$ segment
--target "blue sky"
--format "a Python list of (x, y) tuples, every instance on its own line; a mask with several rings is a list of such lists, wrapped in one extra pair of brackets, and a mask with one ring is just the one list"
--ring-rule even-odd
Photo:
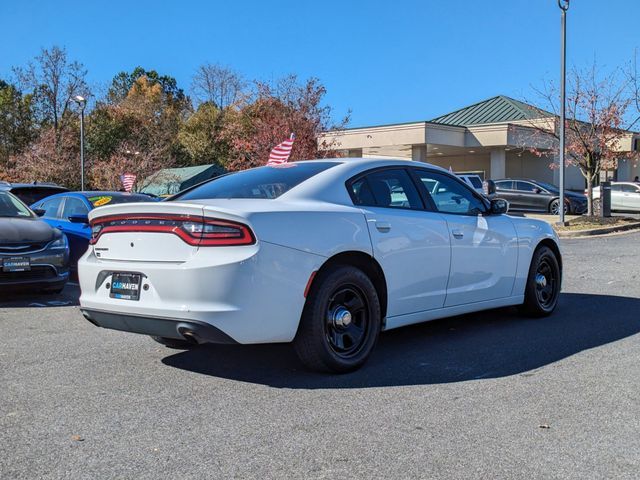
[[(42, 47), (65, 46), (70, 57), (86, 64), (92, 86), (105, 86), (118, 71), (133, 69), (137, 65), (176, 77), (181, 87), (188, 90), (194, 69), (203, 62), (219, 62), (237, 69), (249, 78), (273, 79), (291, 72), (303, 77), (318, 76), (328, 89), (327, 102), (333, 106), (337, 118), (351, 108), (353, 126), (429, 119), (460, 107), (501, 93), (518, 98), (534, 98), (530, 85), (541, 85), (544, 78), (557, 79), (559, 66), (559, 11), (556, 0), (484, 0), (308, 1), (224, 0), (183, 1), (112, 0), (108, 1), (28, 0), (0, 3), (3, 40), (0, 44), (0, 78), (10, 77), (11, 67), (26, 64)], [(569, 64), (588, 65), (595, 58), (603, 69), (625, 64), (640, 45), (637, 0), (572, 0), (569, 15)]]

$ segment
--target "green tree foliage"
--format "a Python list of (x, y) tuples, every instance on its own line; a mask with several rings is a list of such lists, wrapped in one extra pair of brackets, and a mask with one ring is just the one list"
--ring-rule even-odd
[(20, 153), (36, 137), (36, 132), (33, 124), (34, 120), (31, 95), (23, 96), (20, 91), (13, 86), (0, 79), (0, 168), (6, 167), (10, 156)]
[(215, 164), (225, 167), (228, 162), (230, 151), (230, 145), (227, 139), (223, 137), (224, 112), (211, 103), (207, 102), (201, 104), (195, 112), (187, 119), (182, 124), (178, 134), (179, 144), (186, 154), (184, 165), (192, 165)]
[[(293, 75), (274, 83), (255, 82), (250, 85), (237, 72), (217, 64), (204, 64), (195, 72), (191, 89), (198, 103), (196, 109), (173, 77), (139, 67), (130, 72), (120, 72), (113, 79), (106, 95), (90, 104), (85, 115), (86, 178), (91, 189), (120, 189), (120, 174), (130, 172), (138, 175), (139, 183), (160, 169), (183, 166), (215, 164), (230, 171), (266, 164), (270, 149), (295, 132), (297, 137), (291, 159), (315, 158), (319, 155), (316, 135), (330, 126), (331, 110), (324, 104), (325, 88), (316, 78), (302, 83)], [(77, 189), (79, 176), (79, 116), (72, 108), (74, 95), (87, 96), (86, 71), (79, 62), (69, 60), (64, 48), (52, 47), (41, 52), (28, 67), (14, 69), (24, 95), (15, 87), (0, 80), (0, 178), (21, 181), (52, 181)]]
[(139, 79), (145, 76), (147, 84), (154, 85), (159, 85), (164, 95), (169, 99), (180, 102), (185, 100), (185, 95), (183, 90), (178, 88), (176, 79), (170, 76), (164, 75), (160, 75), (156, 70), (146, 70), (138, 65), (132, 72), (119, 72), (113, 79), (107, 95), (109, 102), (113, 104), (118, 103), (127, 98)]

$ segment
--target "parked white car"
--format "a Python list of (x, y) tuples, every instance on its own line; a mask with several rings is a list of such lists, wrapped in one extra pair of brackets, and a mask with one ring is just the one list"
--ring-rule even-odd
[[(611, 182), (611, 211), (627, 212), (640, 211), (640, 185), (632, 182)], [(594, 210), (599, 212), (601, 207), (600, 199), (601, 193), (601, 188), (599, 186), (593, 188)]]
[(297, 162), (257, 168), (219, 177), (185, 191), (164, 202), (114, 205), (91, 211), (92, 245), (79, 262), (82, 314), (97, 326), (151, 335), (159, 342), (179, 348), (196, 343), (253, 343), (292, 342), (301, 360), (312, 369), (341, 372), (357, 369), (367, 360), (381, 331), (438, 318), (518, 304), (528, 315), (549, 315), (556, 306), (560, 291), (562, 264), (557, 236), (547, 222), (505, 215), (507, 204), (503, 199), (487, 200), (446, 170), (426, 164), (400, 160), (340, 159)]

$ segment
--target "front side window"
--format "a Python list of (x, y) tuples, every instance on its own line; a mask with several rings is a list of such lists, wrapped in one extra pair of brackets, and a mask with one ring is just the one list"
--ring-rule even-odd
[(622, 185), (622, 191), (626, 193), (638, 193), (640, 192), (640, 188), (636, 186), (632, 185), (628, 185), (624, 184), (626, 185)]
[(419, 193), (407, 171), (403, 169), (385, 169), (372, 172), (351, 183), (350, 187), (350, 192), (355, 205), (370, 206), (389, 208), (422, 209), (423, 205)]
[(486, 211), (485, 205), (472, 191), (459, 181), (446, 175), (436, 172), (416, 168), (415, 172), (427, 190), (439, 212), (444, 213), (471, 215), (477, 215)]

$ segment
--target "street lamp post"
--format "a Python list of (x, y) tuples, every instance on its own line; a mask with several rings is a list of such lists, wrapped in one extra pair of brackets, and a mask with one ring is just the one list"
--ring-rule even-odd
[(565, 113), (566, 102), (566, 13), (569, 7), (570, 0), (558, 0), (558, 5), (561, 10), (561, 68), (560, 91), (561, 102), (560, 111), (559, 140), (560, 145), (559, 160), (559, 191), (560, 195), (559, 216), (559, 225), (565, 225), (565, 134), (566, 112)]
[(86, 99), (79, 95), (72, 98), (79, 106), (81, 110), (80, 113), (81, 122), (80, 123), (80, 156), (81, 178), (81, 191), (85, 191), (84, 174), (84, 112), (86, 105)]

